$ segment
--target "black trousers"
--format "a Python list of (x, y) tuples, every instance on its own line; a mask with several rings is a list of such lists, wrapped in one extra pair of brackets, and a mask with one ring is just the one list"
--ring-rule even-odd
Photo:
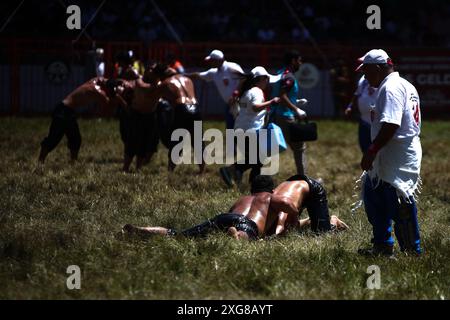
[[(173, 107), (173, 117), (171, 125), (170, 136), (176, 129), (183, 129), (187, 130), (190, 134), (191, 138), (191, 145), (194, 149), (194, 122), (202, 120), (200, 112), (197, 106), (193, 105), (187, 105), (181, 104)], [(169, 141), (169, 158), (171, 158), (172, 149), (180, 142), (173, 141)], [(202, 155), (204, 148), (204, 143), (202, 140)]]
[(231, 227), (236, 227), (237, 230), (241, 231), (246, 232), (250, 239), (256, 239), (258, 236), (258, 228), (255, 222), (242, 215), (238, 214), (230, 213), (225, 213), (217, 215), (213, 218), (206, 221), (198, 225), (188, 229), (178, 232), (173, 229), (169, 229), (168, 234), (170, 236), (174, 236), (179, 234), (186, 237), (204, 237), (210, 233), (216, 231), (227, 231)]
[(151, 153), (155, 153), (159, 142), (156, 112), (147, 114), (138, 112), (134, 110), (130, 110), (126, 120), (127, 124), (127, 131), (125, 135), (126, 140), (125, 145), (125, 154), (129, 157), (135, 157), (133, 156), (144, 157)]
[(256, 152), (257, 150), (256, 159), (256, 163), (250, 163), (255, 157), (250, 155), (250, 139), (245, 137), (245, 149), (244, 151), (245, 161), (242, 165), (237, 163), (234, 165), (237, 172), (241, 177), (247, 170), (251, 170), (249, 177), (249, 183), (251, 184), (256, 177), (261, 174), (261, 169), (263, 165), (260, 160), (259, 153), (259, 137), (260, 136), (256, 135), (256, 141), (257, 145)]
[(158, 133), (159, 139), (163, 144), (166, 148), (170, 149), (171, 141), (170, 143), (171, 137), (172, 130), (171, 132), (173, 117), (173, 109), (169, 102), (165, 100), (161, 100), (157, 106), (157, 117)]
[(47, 149), (48, 153), (55, 149), (65, 135), (67, 138), (67, 145), (70, 150), (74, 153), (78, 153), (81, 146), (81, 137), (78, 124), (76, 118), (74, 110), (65, 106), (61, 101), (55, 108), (52, 115), (52, 120), (49, 131), (48, 136), (41, 142), (41, 146)]
[(288, 179), (287, 181), (296, 181), (303, 180), (307, 182), (309, 186), (310, 191), (309, 196), (305, 199), (303, 207), (306, 207), (309, 217), (311, 221), (311, 230), (315, 232), (326, 232), (331, 230), (329, 211), (326, 191), (320, 183), (315, 180), (308, 177), (304, 175), (297, 175)]

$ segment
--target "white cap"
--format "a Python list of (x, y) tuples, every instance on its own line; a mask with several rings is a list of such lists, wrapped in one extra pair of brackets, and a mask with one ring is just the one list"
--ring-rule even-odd
[(275, 83), (279, 81), (281, 79), (281, 75), (273, 75), (269, 74), (265, 68), (260, 66), (253, 68), (251, 71), (252, 76), (255, 77), (262, 76), (266, 76), (269, 78), (269, 82), (271, 83)]
[(204, 59), (207, 61), (212, 59), (213, 60), (222, 60), (224, 59), (224, 55), (222, 51), (218, 50), (214, 50)]
[(388, 55), (384, 50), (380, 49), (373, 49), (368, 52), (362, 58), (362, 64), (355, 70), (358, 71), (361, 69), (363, 65), (368, 64), (386, 64), (393, 65), (391, 58)]
[(96, 52), (98, 55), (103, 55), (104, 53), (104, 49), (102, 48), (98, 48), (97, 47)]

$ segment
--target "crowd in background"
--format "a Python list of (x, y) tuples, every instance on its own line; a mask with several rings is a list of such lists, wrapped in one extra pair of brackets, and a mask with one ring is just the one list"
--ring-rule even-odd
[[(106, 2), (90, 25), (86, 32), (93, 38), (99, 40), (111, 40), (142, 41), (147, 44), (157, 41), (171, 41), (175, 38), (152, 3), (157, 4), (166, 18), (183, 41), (214, 41), (279, 43), (284, 42), (307, 43), (312, 36), (318, 43), (335, 44), (372, 44), (377, 38), (386, 45), (435, 46), (450, 47), (450, 36), (447, 31), (450, 30), (450, 3), (444, 1), (432, 0), (425, 4), (418, 2), (390, 1), (381, 5), (382, 29), (372, 32), (370, 38), (367, 37), (366, 19), (370, 15), (366, 13), (367, 6), (373, 4), (366, 1), (348, 0), (331, 1), (319, 0), (314, 2), (305, 0), (287, 1), (305, 28), (301, 26), (288, 9), (284, 1), (257, 0), (224, 1), (202, 0), (180, 2), (173, 0), (158, 1), (138, 0), (125, 2)], [(69, 37), (73, 34), (65, 28), (67, 16), (63, 1), (28, 1), (24, 3), (5, 30), (3, 35), (30, 37)], [(82, 26), (87, 25), (102, 1), (75, 0), (70, 3), (79, 5), (82, 10)], [(18, 4), (14, 2), (1, 2), (0, 8), (4, 16), (2, 24)]]

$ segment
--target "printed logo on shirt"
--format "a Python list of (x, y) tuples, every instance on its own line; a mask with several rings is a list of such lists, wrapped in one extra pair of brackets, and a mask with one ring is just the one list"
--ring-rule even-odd
[(418, 126), (420, 123), (420, 109), (419, 98), (413, 94), (412, 93), (409, 99), (411, 101), (413, 116), (416, 123)]

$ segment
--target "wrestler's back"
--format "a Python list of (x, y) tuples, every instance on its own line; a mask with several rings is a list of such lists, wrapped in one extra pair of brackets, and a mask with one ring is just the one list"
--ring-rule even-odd
[(170, 103), (174, 105), (185, 104), (196, 104), (197, 102), (195, 95), (194, 87), (193, 83), (191, 79), (185, 76), (181, 75), (175, 75), (165, 80), (164, 82), (167, 87), (170, 94), (166, 98)]
[(143, 87), (138, 80), (135, 83), (133, 102), (132, 104), (132, 108), (142, 113), (151, 113), (156, 111), (157, 105), (160, 98), (157, 91), (151, 88)]
[(101, 91), (100, 86), (96, 83), (100, 80), (97, 78), (93, 78), (77, 88), (66, 97), (63, 102), (68, 108), (74, 109), (88, 105), (99, 100), (101, 94), (100, 91)]
[(274, 189), (274, 194), (281, 196), (290, 198), (299, 210), (302, 206), (303, 202), (305, 198), (309, 193), (309, 187), (307, 182), (303, 180), (298, 181), (287, 181), (282, 183)]
[(256, 223), (258, 227), (259, 235), (263, 234), (265, 227), (267, 215), (269, 209), (271, 194), (267, 192), (263, 192), (256, 195), (248, 196), (244, 196), (239, 199), (228, 212), (232, 213), (241, 214), (245, 216)]

